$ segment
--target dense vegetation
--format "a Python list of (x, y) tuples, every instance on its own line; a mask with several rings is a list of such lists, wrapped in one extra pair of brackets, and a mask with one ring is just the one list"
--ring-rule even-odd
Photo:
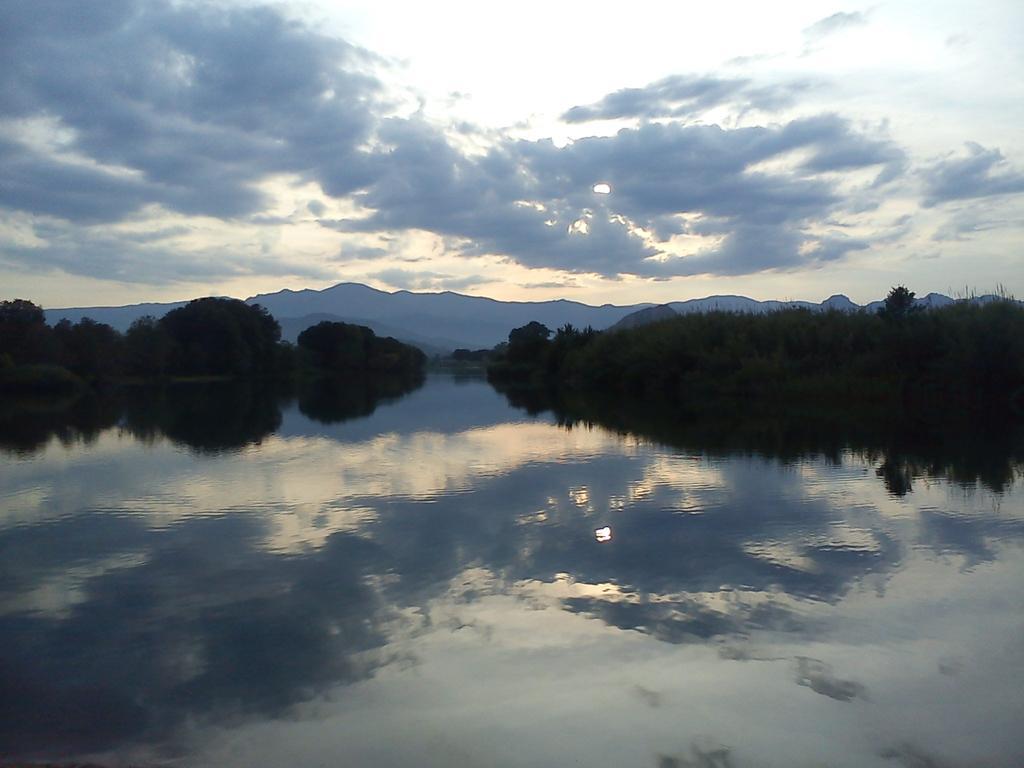
[(806, 404), (810, 400), (842, 403), (871, 401), (896, 403), (920, 409), (968, 407), (1021, 410), (1024, 405), (1024, 307), (1013, 301), (963, 302), (935, 310), (915, 309), (912, 293), (901, 287), (892, 291), (881, 313), (789, 310), (760, 315), (720, 312), (686, 315), (632, 329), (600, 333), (564, 327), (553, 334), (537, 322), (511, 332), (505, 354), (488, 367), (492, 381), (599, 393), (623, 399), (645, 399), (691, 406), (738, 399)]
[(298, 346), (312, 366), (320, 370), (334, 374), (346, 374), (383, 373), (397, 375), (420, 372), (426, 363), (426, 356), (420, 349), (402, 343), (390, 337), (378, 338), (370, 328), (341, 322), (324, 321), (306, 329), (297, 337)]
[(230, 298), (199, 298), (159, 319), (140, 317), (123, 335), (108, 325), (85, 318), (74, 324), (64, 319), (51, 328), (39, 307), (25, 300), (0, 301), (0, 390), (37, 395), (75, 391), (86, 385), (119, 381), (179, 378), (257, 378), (328, 374), (334, 376), (394, 375), (411, 376), (421, 372), (426, 359), (421, 351), (390, 338), (377, 338), (369, 328), (338, 323), (322, 323), (300, 336), (298, 349), (281, 340), (280, 325), (264, 308)]

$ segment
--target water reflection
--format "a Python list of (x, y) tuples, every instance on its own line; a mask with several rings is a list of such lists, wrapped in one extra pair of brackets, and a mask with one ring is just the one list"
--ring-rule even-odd
[(65, 400), (9, 400), (0, 404), (0, 451), (25, 456), (41, 451), (53, 438), (66, 446), (93, 443), (103, 431), (117, 426), (143, 442), (165, 437), (200, 453), (217, 453), (256, 445), (281, 427), (281, 411), (297, 398), (301, 412), (326, 425), (372, 415), (378, 405), (393, 401), (422, 385), (424, 379), (379, 377), (350, 380), (318, 378), (298, 383), (272, 380), (171, 383), (163, 386), (120, 387)]
[(761, 403), (732, 402), (671, 412), (640, 402), (609, 402), (594, 396), (570, 395), (547, 390), (514, 387), (502, 389), (511, 405), (534, 415), (549, 412), (567, 429), (599, 425), (622, 434), (644, 437), (684, 451), (713, 455), (758, 454), (791, 463), (810, 457), (824, 457), (837, 463), (851, 450), (877, 466), (877, 475), (895, 497), (910, 493), (915, 478), (934, 477), (966, 485), (981, 484), (997, 492), (1009, 487), (1020, 476), (1024, 458), (1024, 421), (1015, 417), (1000, 421), (952, 411), (945, 420), (923, 422), (898, 412), (862, 407), (838, 408), (774, 409)]
[(362, 378), (355, 380), (326, 377), (309, 382), (302, 390), (299, 400), (299, 407), (302, 413), (323, 424), (331, 424), (371, 415), (379, 404), (389, 403), (422, 385), (423, 378)]
[[(1024, 517), (1014, 456), (961, 463), (944, 477), (949, 455), (902, 452), (910, 484), (900, 496), (876, 473), (895, 452), (837, 435), (816, 451), (811, 442), (738, 434), (703, 445), (693, 430), (667, 448), (640, 435), (523, 413), (481, 383), (436, 378), (407, 397), (348, 407), (289, 393), (251, 393), (196, 403), (172, 393), (155, 403), (126, 403), (104, 429), (45, 425), (33, 449), (3, 458), (0, 500), (0, 691), (0, 744), (6, 757), (148, 763), (175, 758), (187, 765), (344, 762), (379, 765), (542, 764), (572, 760), (595, 765), (827, 765), (1012, 764), (1023, 746), (1015, 725), (1023, 702), (1013, 673), (1024, 660), (1020, 629)], [(959, 486), (979, 466), (1010, 466), (1002, 483)]]
[(40, 450), (53, 439), (59, 440), (62, 444), (69, 445), (79, 442), (87, 444), (92, 443), (101, 432), (115, 426), (121, 409), (108, 399), (91, 395), (63, 400), (20, 400), (7, 397), (0, 399), (0, 454), (29, 455)]

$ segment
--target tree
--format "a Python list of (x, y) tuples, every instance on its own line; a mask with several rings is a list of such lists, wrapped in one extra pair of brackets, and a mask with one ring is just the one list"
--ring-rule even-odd
[(551, 330), (537, 321), (532, 321), (526, 325), (515, 329), (509, 333), (508, 340), (507, 357), (510, 362), (517, 363), (538, 363), (548, 345), (548, 340), (551, 335)]
[(300, 333), (297, 340), (298, 346), (307, 356), (311, 365), (316, 368), (334, 372), (345, 372), (364, 371), (367, 367), (370, 354), (370, 343), (374, 335), (372, 330), (363, 326), (339, 322), (324, 321), (305, 329)]
[(168, 334), (153, 316), (143, 316), (133, 322), (124, 336), (124, 352), (126, 369), (129, 374), (147, 377), (160, 377), (166, 374), (170, 359), (172, 342)]
[(45, 324), (45, 315), (43, 309), (29, 301), (21, 299), (0, 302), (0, 324), (9, 325), (15, 325), (27, 327)]
[(60, 363), (66, 368), (86, 380), (102, 379), (117, 376), (121, 372), (123, 340), (120, 334), (109, 325), (95, 321), (89, 318), (83, 318), (77, 323), (73, 324), (66, 319), (61, 320), (52, 330), (60, 345)]
[(407, 374), (420, 372), (426, 361), (426, 356), (421, 350), (390, 337), (379, 338), (368, 327), (338, 322), (324, 321), (304, 330), (297, 338), (298, 346), (314, 368), (333, 373), (359, 373)]
[(57, 346), (51, 330), (46, 324), (43, 309), (28, 300), (17, 299), (0, 302), (0, 357), (16, 365), (53, 362), (57, 355)]
[(903, 319), (916, 309), (915, 300), (915, 293), (901, 285), (892, 288), (885, 300), (884, 306), (880, 313), (888, 319), (897, 320)]
[(275, 373), (278, 359), (277, 348), (280, 337), (280, 326), (264, 307), (233, 299), (208, 297), (191, 301), (185, 306), (171, 311), (160, 320), (159, 325), (169, 336), (173, 344), (171, 373), (187, 375), (255, 375)]

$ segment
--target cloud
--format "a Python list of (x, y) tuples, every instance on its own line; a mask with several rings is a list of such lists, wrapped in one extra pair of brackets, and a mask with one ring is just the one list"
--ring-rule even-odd
[(729, 747), (713, 743), (710, 739), (702, 738), (694, 741), (690, 746), (689, 756), (681, 754), (673, 755), (659, 754), (657, 760), (657, 768), (732, 768), (735, 764), (732, 758), (733, 750)]
[(871, 167), (880, 167), (880, 171), (874, 182), (875, 187), (881, 186), (902, 176), (909, 164), (905, 152), (886, 138), (869, 136), (853, 131), (848, 121), (834, 114), (808, 118), (798, 121), (796, 130), (803, 133), (814, 150), (813, 154), (803, 165), (806, 170), (814, 172), (828, 172), (845, 171)]
[(607, 95), (593, 104), (572, 107), (563, 114), (561, 119), (571, 124), (599, 120), (638, 118), (645, 119), (694, 116), (718, 106), (733, 105), (742, 110), (754, 108), (766, 111), (775, 111), (792, 104), (797, 94), (810, 88), (810, 83), (804, 82), (769, 86), (753, 87), (749, 79), (688, 75), (672, 75), (643, 87), (625, 88)]
[[(266, 7), (219, 7), (126, 1), (105, 6), (102, 23), (60, 10), (62, 5), (5, 8), (0, 74), (0, 106), (7, 118), (0, 130), (0, 206), (33, 217), (31, 226), (47, 248), (3, 247), (0, 259), (30, 269), (53, 267), (101, 278), (162, 281), (214, 274), (295, 274), (295, 268), (262, 254), (211, 267), (199, 255), (141, 250), (141, 244), (120, 238), (111, 224), (175, 213), (248, 223), (295, 226), (305, 217), (273, 214), (265, 181), (282, 177), (319, 185), (324, 193), (359, 211), (348, 219), (322, 219), (328, 208), (322, 200), (299, 204), (329, 230), (380, 236), (427, 231), (442, 238), (451, 257), (499, 256), (522, 266), (612, 278), (628, 275), (659, 279), (700, 273), (730, 275), (820, 265), (867, 246), (868, 241), (820, 234), (821, 226), (849, 205), (848, 176), (875, 171), (874, 185), (856, 193), (857, 205), (878, 205), (883, 186), (906, 173), (906, 153), (884, 136), (832, 114), (733, 129), (714, 125), (644, 122), (610, 136), (587, 137), (558, 148), (551, 140), (520, 140), (498, 132), (475, 133), (477, 150), (466, 152), (466, 140), (419, 116), (401, 117), (376, 71), (382, 64), (371, 54)], [(748, 79), (679, 74), (639, 88), (621, 90), (567, 112), (564, 119), (685, 117), (716, 106), (770, 111), (795, 102), (808, 83), (760, 84)], [(391, 271), (390, 285), (458, 289), (490, 281), (480, 277)], [(381, 259), (386, 252), (374, 246), (341, 246), (344, 258)], [(712, 236), (679, 256), (675, 235)], [(611, 183), (612, 195), (594, 195), (596, 181)], [(24, 127), (41, 123), (43, 140)]]
[(459, 290), (478, 285), (494, 282), (494, 279), (481, 275), (456, 276), (428, 271), (416, 271), (393, 268), (370, 274), (369, 277), (379, 280), (399, 289), (414, 290)]
[(867, 14), (860, 12), (837, 12), (814, 23), (803, 30), (804, 38), (809, 41), (817, 41), (845, 30), (867, 24)]
[(922, 172), (925, 183), (924, 206), (931, 207), (951, 201), (1024, 193), (1024, 173), (1010, 167), (999, 149), (988, 149), (974, 142), (967, 142), (967, 156), (950, 156), (933, 164)]
[(667, 274), (702, 274), (741, 275), (772, 269), (782, 270), (820, 266), (838, 260), (850, 252), (870, 248), (870, 241), (838, 234), (819, 236), (774, 226), (753, 224), (730, 227), (724, 234), (724, 240), (718, 245), (704, 250), (692, 256), (680, 258), (666, 270)]
[(363, 71), (373, 57), (343, 41), (323, 36), (269, 8), (223, 8), (158, 2), (106, 4), (100, 23), (68, 10), (65, 3), (5, 7), (3, 52), (0, 56), (0, 107), (8, 121), (49, 116), (68, 138), (60, 156), (45, 157), (7, 141), (0, 148), (0, 168), (7, 180), (0, 203), (11, 208), (88, 222), (121, 220), (150, 203), (183, 213), (229, 218), (259, 212), (266, 201), (253, 185), (270, 174), (289, 172), (312, 178), (327, 167), (334, 190), (347, 190), (360, 183), (358, 148), (369, 136), (375, 119), (371, 106), (381, 94), (380, 82)]
[[(464, 155), (430, 125), (412, 120), (390, 120), (380, 132), (392, 151), (374, 160), (376, 180), (353, 196), (371, 214), (331, 224), (342, 231), (370, 233), (399, 230), (426, 230), (449, 238), (463, 256), (503, 255), (521, 265), (616, 277), (626, 274), (655, 277), (697, 273), (742, 274), (776, 268), (795, 268), (859, 248), (864, 243), (807, 235), (810, 224), (824, 221), (844, 204), (837, 181), (846, 172), (875, 168), (888, 179), (900, 176), (906, 163), (903, 151), (886, 139), (858, 132), (844, 119), (829, 115), (791, 121), (782, 125), (729, 129), (711, 125), (647, 124), (621, 130), (613, 136), (583, 138), (559, 149), (550, 141), (504, 140), (479, 157)], [(728, 243), (719, 251), (705, 249), (700, 260), (667, 257), (667, 238), (682, 233), (723, 235)], [(757, 168), (762, 162), (783, 160), (797, 150), (807, 155), (805, 161), (771, 172)], [(591, 189), (597, 179), (611, 183), (612, 195), (596, 196)], [(703, 223), (696, 227), (680, 222), (680, 214), (696, 216)]]
[(456, 291), (462, 290), (479, 285), (487, 284), (497, 282), (494, 278), (476, 274), (454, 277), (448, 275), (437, 280), (434, 287), (445, 290)]
[(353, 260), (375, 260), (387, 257), (391, 253), (388, 249), (375, 246), (355, 245), (344, 244), (338, 258), (346, 261)]
[(985, 233), (1004, 228), (1024, 228), (1024, 218), (1010, 214), (1002, 214), (991, 205), (988, 200), (974, 205), (968, 204), (953, 211), (942, 225), (938, 227), (932, 236), (933, 241), (967, 241)]
[(912, 743), (903, 742), (880, 751), (879, 756), (888, 761), (894, 761), (905, 768), (963, 768), (967, 765), (956, 762), (952, 762)]
[(57, 269), (72, 275), (130, 283), (157, 284), (214, 280), (253, 275), (298, 276), (316, 280), (328, 279), (334, 274), (314, 264), (306, 264), (240, 248), (234, 249), (221, 247), (183, 248), (167, 241), (183, 233), (177, 226), (144, 233), (110, 231), (94, 228), (83, 228), (58, 221), (40, 221), (35, 224), (35, 235), (42, 239), (34, 245), (7, 243), (0, 246), (0, 264), (22, 272), (44, 272)]
[(519, 286), (528, 289), (549, 289), (572, 288), (578, 287), (578, 284), (572, 280), (565, 280), (563, 281), (547, 281), (528, 283), (520, 283)]
[(860, 683), (850, 680), (839, 679), (833, 673), (831, 666), (819, 660), (800, 656), (797, 660), (797, 683), (802, 686), (809, 687), (815, 692), (839, 701), (848, 702), (855, 698), (865, 698), (865, 687)]

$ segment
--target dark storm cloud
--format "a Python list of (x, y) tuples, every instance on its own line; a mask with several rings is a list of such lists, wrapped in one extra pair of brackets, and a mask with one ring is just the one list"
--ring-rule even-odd
[(1024, 172), (1010, 168), (999, 149), (987, 149), (979, 144), (971, 142), (966, 144), (967, 156), (947, 157), (924, 170), (925, 190), (924, 204), (928, 207), (951, 201), (1024, 193)]
[[(419, 229), (442, 237), (449, 252), (471, 258), (492, 253), (529, 268), (552, 268), (574, 273), (661, 278), (699, 273), (737, 274), (820, 265), (867, 244), (816, 232), (848, 204), (838, 189), (844, 175), (866, 169), (876, 171), (875, 185), (856, 197), (859, 205), (876, 205), (883, 186), (905, 172), (905, 156), (893, 143), (831, 114), (765, 126), (730, 129), (714, 125), (648, 124), (558, 147), (550, 141), (517, 141), (494, 132), (478, 133), (490, 149), (469, 155), (437, 126), (417, 117), (399, 118), (374, 72), (382, 63), (370, 54), (265, 7), (232, 8), (128, 1), (106, 4), (94, 17), (59, 3), (9, 4), (0, 11), (0, 108), (9, 120), (0, 145), (0, 207), (31, 214), (37, 238), (48, 228), (58, 234), (41, 249), (0, 247), (0, 260), (23, 269), (59, 268), (75, 274), (141, 281), (185, 280), (200, 274), (297, 274), (295, 268), (240, 254), (224, 268), (202, 264), (202, 257), (161, 252), (154, 259), (104, 225), (167, 211), (282, 226), (305, 218), (272, 216), (260, 183), (280, 174), (319, 184), (326, 194), (362, 205), (365, 217), (320, 224), (342, 232), (385, 234)], [(603, 117), (673, 117), (720, 105), (735, 109), (774, 109), (792, 102), (808, 84), (758, 86), (746, 79), (674, 75), (645, 87), (620, 91), (566, 113), (570, 122)], [(685, 259), (666, 255), (666, 241), (675, 234), (702, 234), (719, 234), (721, 242)], [(384, 257), (372, 248), (343, 246), (342, 259)], [(58, 130), (57, 149), (44, 149), (37, 139)], [(599, 180), (612, 184), (612, 196), (595, 195), (591, 188)], [(316, 200), (304, 209), (319, 219), (328, 209)]]
[(744, 109), (753, 108), (769, 111), (777, 110), (792, 104), (796, 95), (810, 87), (808, 83), (800, 82), (784, 85), (753, 87), (749, 79), (686, 75), (672, 75), (643, 87), (625, 88), (607, 95), (593, 104), (574, 106), (562, 115), (562, 120), (569, 123), (579, 123), (598, 120), (638, 118), (645, 119), (693, 116), (722, 105), (731, 105)]

